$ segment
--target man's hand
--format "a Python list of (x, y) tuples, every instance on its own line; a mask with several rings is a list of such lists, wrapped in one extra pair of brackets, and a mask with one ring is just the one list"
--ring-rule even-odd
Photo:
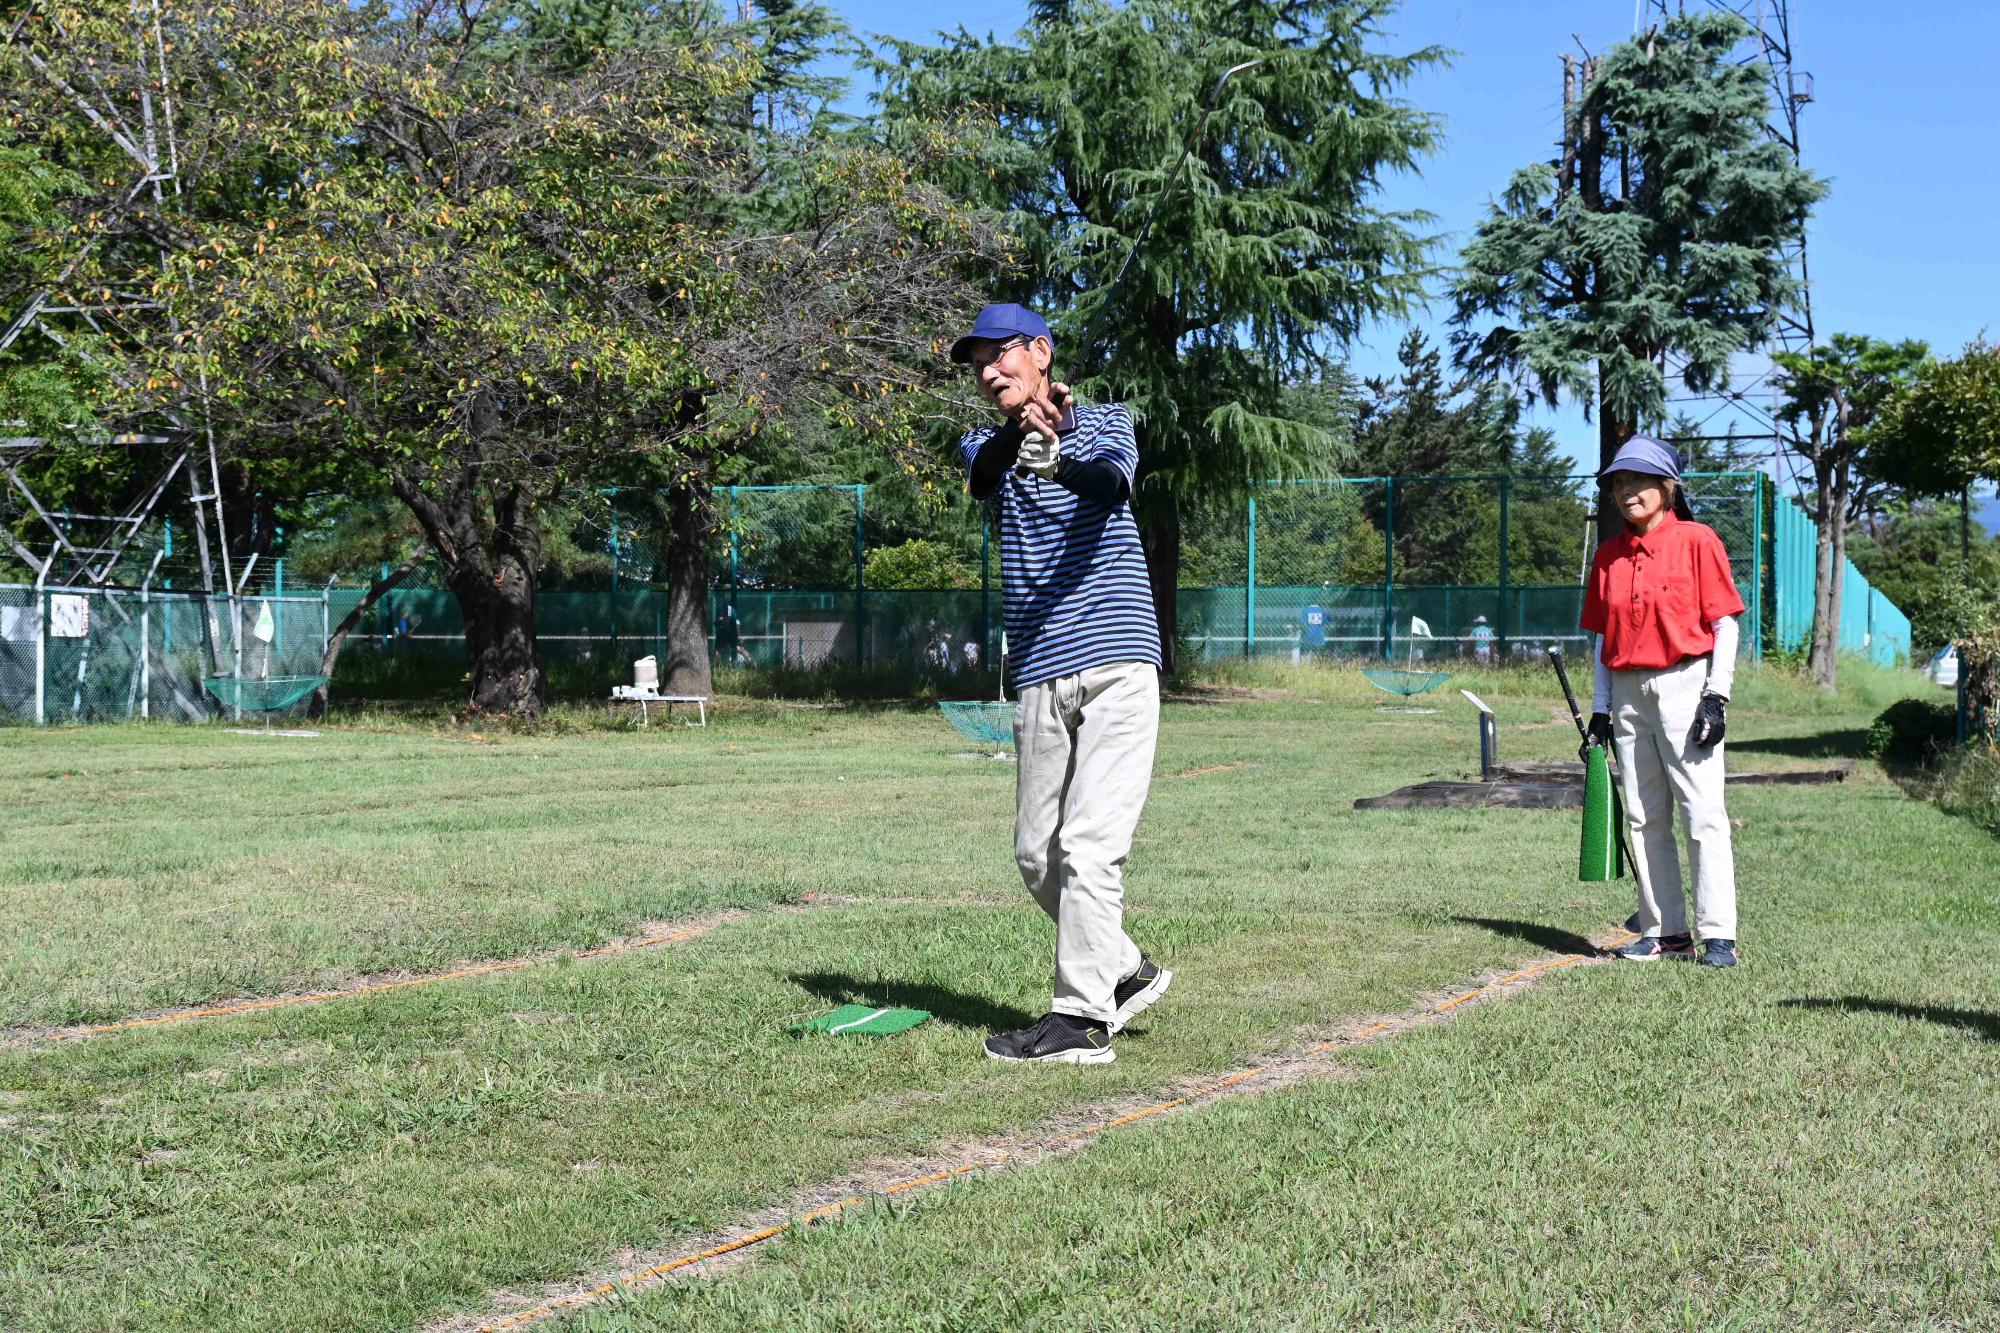
[(1047, 479), (1053, 479), (1060, 457), (1060, 442), (1053, 432), (1031, 431), (1023, 437), (1017, 460), (1017, 468), (1035, 473)]
[(1612, 744), (1612, 728), (1610, 716), (1606, 713), (1597, 712), (1592, 714), (1587, 725), (1585, 738), (1579, 748), (1579, 758), (1588, 763), (1588, 751), (1597, 745), (1609, 749)]
[(1047, 393), (1030, 401), (1017, 420), (1025, 435), (1015, 467), (1022, 473), (1033, 472), (1047, 479), (1053, 479), (1060, 454), (1059, 434), (1067, 415), (1070, 399), (1069, 386), (1059, 382), (1050, 382)]
[(1704, 692), (1699, 702), (1695, 718), (1688, 737), (1689, 743), (1696, 748), (1707, 750), (1723, 740), (1726, 729), (1725, 710), (1726, 698), (1710, 692)]
[(1046, 393), (1031, 400), (1022, 410), (1018, 423), (1024, 432), (1031, 436), (1038, 433), (1055, 439), (1064, 425), (1070, 399), (1069, 387), (1059, 382), (1051, 382)]

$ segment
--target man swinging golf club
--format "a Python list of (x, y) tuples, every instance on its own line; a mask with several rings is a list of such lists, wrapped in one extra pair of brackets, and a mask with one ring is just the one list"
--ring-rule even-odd
[(984, 397), (1004, 416), (1002, 424), (974, 429), (960, 443), (973, 497), (998, 506), (1005, 624), (1018, 700), (1016, 860), (1029, 891), (1057, 927), (1054, 997), (1048, 1015), (1026, 1028), (986, 1039), (985, 1053), (998, 1060), (1098, 1064), (1115, 1060), (1110, 1038), (1167, 990), (1172, 974), (1143, 955), (1124, 931), (1122, 871), (1148, 790), (1157, 734), (1159, 642), (1144, 558), (1130, 504), (1138, 457), (1131, 418), (1122, 406), (1080, 404), (1050, 374), (1054, 344), (1046, 321), (1019, 304), (988, 305), (951, 349), (952, 360), (972, 368)]

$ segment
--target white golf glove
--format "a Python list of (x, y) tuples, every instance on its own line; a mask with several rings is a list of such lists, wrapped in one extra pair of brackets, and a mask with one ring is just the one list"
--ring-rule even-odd
[(1018, 454), (1017, 465), (1024, 470), (1031, 471), (1047, 479), (1053, 479), (1060, 456), (1060, 444), (1057, 438), (1031, 431), (1025, 435)]

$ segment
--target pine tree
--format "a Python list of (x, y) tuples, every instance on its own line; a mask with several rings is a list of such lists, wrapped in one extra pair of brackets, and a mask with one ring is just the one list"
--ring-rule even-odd
[(1459, 363), (1478, 372), (1513, 377), (1552, 403), (1563, 394), (1597, 408), (1600, 467), (1640, 425), (1659, 426), (1666, 415), (1665, 360), (1671, 355), (1690, 391), (1726, 386), (1731, 356), (1764, 340), (1796, 286), (1781, 253), (1827, 188), (1763, 131), (1771, 110), (1759, 68), (1737, 59), (1749, 25), (1731, 13), (1687, 13), (1587, 64), (1560, 159), (1519, 170), (1464, 250), (1454, 290)]
[[(1392, 94), (1417, 71), (1444, 59), (1436, 48), (1396, 56), (1380, 50), (1384, 0), (1310, 0), (1281, 6), (1206, 0), (1043, 0), (1012, 41), (980, 40), (962, 29), (938, 46), (896, 41), (873, 64), (886, 83), (877, 124), (889, 142), (958, 119), (964, 144), (941, 183), (1003, 217), (1021, 244), (1016, 269), (988, 275), (993, 299), (1028, 301), (1053, 318), (1058, 366), (1087, 397), (1122, 399), (1138, 418), (1142, 474), (1135, 500), (1166, 652), (1174, 654), (1182, 509), (1241, 492), (1248, 480), (1325, 472), (1339, 443), (1324, 423), (1287, 414), (1287, 386), (1323, 372), (1340, 346), (1375, 316), (1403, 313), (1421, 298), (1428, 243), (1418, 235), (1427, 215), (1386, 211), (1374, 202), (1382, 175), (1412, 168), (1436, 143), (1435, 121)], [(1173, 193), (1159, 201), (1212, 87), (1226, 68), (1255, 59), (1267, 62), (1229, 82)], [(1111, 309), (1103, 294), (1156, 202), (1161, 211)]]

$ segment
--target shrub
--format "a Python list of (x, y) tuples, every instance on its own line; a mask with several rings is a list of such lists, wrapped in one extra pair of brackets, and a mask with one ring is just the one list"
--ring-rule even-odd
[(1884, 709), (1869, 729), (1867, 740), (1868, 753), (1883, 764), (1895, 766), (1917, 766), (1928, 762), (1954, 742), (1956, 729), (1955, 709), (1951, 703), (1917, 698), (1904, 698)]

